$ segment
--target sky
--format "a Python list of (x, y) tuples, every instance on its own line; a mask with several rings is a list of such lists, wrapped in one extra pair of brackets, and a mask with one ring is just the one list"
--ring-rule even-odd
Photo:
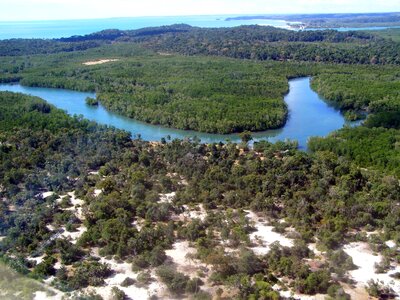
[(49, 20), (84, 19), (100, 18), (123, 17), (152, 16), (206, 15), (233, 14), (281, 14), (304, 13), (338, 13), (361, 12), (393, 12), (400, 11), (400, 0), (138, 0), (14, 0), (0, 0), (0, 21)]

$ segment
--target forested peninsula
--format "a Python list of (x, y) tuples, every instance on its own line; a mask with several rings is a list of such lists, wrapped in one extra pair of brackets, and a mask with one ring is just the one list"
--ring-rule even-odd
[[(220, 133), (241, 132), (242, 142), (205, 144), (197, 139), (148, 141), (133, 138), (127, 132), (94, 123), (79, 116), (70, 116), (39, 98), (7, 92), (0, 92), (0, 259), (20, 273), (50, 285), (58, 295), (73, 299), (184, 298), (195, 299), (279, 299), (316, 295), (334, 299), (348, 299), (358, 297), (394, 298), (399, 296), (400, 194), (400, 98), (399, 43), (382, 33), (321, 31), (295, 32), (260, 26), (214, 29), (206, 29), (177, 25), (131, 31), (109, 30), (91, 35), (57, 40), (0, 40), (0, 82), (5, 83), (17, 82), (29, 86), (52, 87), (96, 92), (97, 99), (89, 99), (90, 104), (98, 101), (108, 109), (133, 118), (170, 127)], [(366, 120), (356, 128), (346, 127), (323, 137), (310, 139), (308, 152), (298, 150), (294, 141), (256, 142), (250, 148), (251, 132), (283, 126), (288, 114), (283, 98), (288, 89), (288, 79), (312, 75), (312, 88), (349, 116), (366, 115)]]
[[(313, 87), (327, 99), (335, 102), (342, 110), (351, 112), (388, 110), (395, 111), (398, 97), (398, 72), (396, 66), (399, 62), (400, 44), (390, 39), (359, 31), (337, 32), (332, 30), (295, 32), (271, 27), (253, 26), (243, 26), (235, 28), (205, 29), (179, 25), (128, 31), (109, 30), (85, 36), (79, 36), (57, 40), (0, 40), (1, 82), (19, 81), (22, 85), (63, 88), (85, 91), (96, 91), (98, 101), (110, 110), (141, 121), (175, 128), (213, 133), (227, 133), (248, 131), (259, 131), (281, 127), (285, 124), (288, 113), (283, 97), (288, 90), (287, 79), (304, 76), (314, 76)], [(109, 59), (105, 64), (90, 64), (94, 60)]]

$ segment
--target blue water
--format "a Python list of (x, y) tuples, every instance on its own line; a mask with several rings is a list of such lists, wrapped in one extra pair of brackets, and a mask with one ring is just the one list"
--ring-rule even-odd
[(123, 30), (144, 28), (145, 27), (178, 24), (187, 24), (192, 26), (205, 27), (232, 27), (242, 25), (251, 25), (258, 24), (282, 27), (286, 25), (286, 21), (280, 20), (249, 20), (225, 21), (226, 18), (234, 16), (226, 15), (208, 15), (206, 16), (193, 16), (159, 17), (112, 18), (108, 19), (72, 20), (42, 21), (12, 22), (0, 22), (0, 39), (23, 38), (55, 38), (68, 37), (74, 35), (84, 35), (106, 29), (118, 29)]
[[(235, 17), (239, 15), (208, 15), (204, 16), (180, 16), (158, 17), (111, 18), (107, 19), (66, 20), (34, 21), (10, 21), (4, 22), (0, 21), (0, 40), (4, 39), (19, 38), (43, 38), (47, 39), (54, 38), (69, 37), (75, 35), (83, 35), (88, 34), (106, 29), (118, 29), (123, 30), (136, 29), (153, 26), (157, 26), (177, 24), (187, 24), (192, 26), (205, 27), (231, 27), (243, 25), (268, 25), (278, 27), (287, 27), (287, 22), (284, 20), (260, 19), (246, 20), (235, 20), (225, 21), (226, 18)], [(360, 30), (377, 30), (391, 28), (400, 28), (400, 26), (392, 27), (376, 27), (354, 28), (331, 28), (339, 31)], [(306, 29), (309, 30), (317, 30), (315, 29)]]
[[(215, 142), (226, 142), (227, 139), (236, 142), (240, 141), (239, 135), (235, 134), (226, 135), (201, 133), (200, 132), (179, 130), (158, 126), (148, 124), (124, 117), (108, 111), (102, 106), (94, 107), (86, 105), (85, 101), (86, 97), (95, 97), (94, 93), (86, 93), (60, 89), (25, 87), (18, 84), (13, 85), (7, 84), (0, 84), (0, 91), (6, 91), (19, 92), (40, 97), (59, 108), (63, 109), (72, 115), (82, 115), (86, 118), (102, 124), (110, 125), (131, 132), (134, 137), (140, 135), (144, 140), (157, 141), (168, 135), (173, 138), (198, 137), (204, 142), (208, 143)], [(289, 111), (289, 117), (287, 122), (283, 128), (278, 130), (270, 130), (253, 134), (254, 140), (268, 140), (272, 142), (279, 140), (289, 139), (298, 141), (300, 148), (306, 149), (307, 145), (307, 141), (310, 136), (325, 136), (329, 133), (335, 130), (343, 127), (346, 123), (341, 113), (325, 102), (310, 88), (310, 77), (289, 80), (289, 93), (285, 96), (285, 100), (288, 105)]]

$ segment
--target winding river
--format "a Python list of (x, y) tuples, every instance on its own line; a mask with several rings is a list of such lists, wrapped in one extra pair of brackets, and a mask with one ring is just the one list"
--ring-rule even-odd
[[(0, 84), (0, 91), (10, 91), (33, 95), (44, 99), (50, 103), (72, 115), (81, 115), (86, 118), (97, 122), (101, 124), (105, 124), (131, 132), (133, 137), (140, 135), (142, 139), (150, 141), (159, 141), (163, 137), (179, 138), (192, 137), (196, 136), (206, 143), (217, 142), (224, 142), (228, 139), (234, 142), (240, 141), (238, 134), (220, 135), (222, 134), (211, 134), (192, 131), (177, 130), (160, 126), (152, 125), (131, 119), (106, 110), (103, 106), (94, 107), (86, 105), (85, 101), (86, 97), (95, 97), (95, 93), (87, 93), (61, 89), (29, 87), (22, 86), (18, 84)], [(259, 132), (253, 134), (254, 140), (259, 140), (266, 139), (272, 142), (288, 139), (293, 140), (298, 140), (300, 148), (306, 149), (308, 138), (312, 136), (325, 136), (332, 131), (343, 127), (346, 123), (342, 114), (324, 101), (311, 89), (309, 77), (295, 79), (289, 80), (289, 93), (284, 97), (289, 109), (289, 117), (287, 122), (283, 128), (276, 130), (271, 130)]]

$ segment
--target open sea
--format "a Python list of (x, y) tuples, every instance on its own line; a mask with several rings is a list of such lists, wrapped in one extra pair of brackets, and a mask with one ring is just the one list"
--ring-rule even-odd
[(0, 21), (0, 39), (23, 38), (44, 38), (49, 39), (54, 38), (69, 37), (75, 35), (83, 35), (88, 34), (106, 29), (118, 29), (122, 30), (137, 29), (146, 27), (179, 24), (187, 24), (192, 26), (205, 27), (231, 27), (243, 25), (252, 25), (256, 24), (263, 25), (269, 25), (277, 27), (287, 28), (287, 23), (283, 20), (239, 20), (225, 21), (226, 18), (233, 17), (237, 17), (237, 15), (208, 15), (205, 16), (147, 17), (121, 18), (97, 19), (75, 20), (39, 21), (24, 21), (4, 22)]
[[(282, 28), (289, 28), (288, 24), (285, 20), (267, 19), (239, 20), (233, 20), (225, 21), (226, 18), (238, 17), (238, 15), (206, 15), (204, 16), (179, 16), (157, 17), (108, 18), (104, 19), (66, 20), (30, 21), (0, 21), (0, 40), (16, 38), (41, 38), (48, 39), (65, 37), (69, 37), (75, 35), (83, 35), (107, 29), (116, 29), (125, 30), (156, 26), (179, 24), (186, 24), (199, 27), (233, 27), (243, 25), (266, 25)], [(332, 28), (340, 31), (359, 30), (376, 30), (390, 28), (398, 28), (398, 25), (393, 27), (376, 27), (354, 28)], [(316, 29), (306, 29), (309, 30), (318, 30)]]

